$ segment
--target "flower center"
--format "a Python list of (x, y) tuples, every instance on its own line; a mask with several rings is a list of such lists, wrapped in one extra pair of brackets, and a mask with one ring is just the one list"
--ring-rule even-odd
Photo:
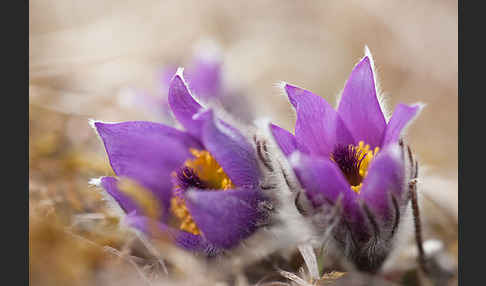
[(362, 141), (360, 141), (358, 145), (337, 145), (331, 154), (331, 158), (339, 167), (351, 186), (351, 189), (357, 193), (359, 193), (361, 188), (363, 179), (367, 174), (369, 165), (380, 148), (376, 146), (374, 150), (370, 150), (370, 146)]
[(211, 155), (208, 151), (203, 150), (189, 149), (195, 159), (188, 159), (178, 171), (171, 173), (174, 179), (173, 186), (174, 195), (171, 200), (171, 211), (178, 220), (180, 229), (196, 235), (200, 235), (200, 231), (193, 219), (184, 201), (182, 194), (187, 190), (191, 188), (219, 190), (226, 190), (234, 188), (234, 185), (218, 163)]

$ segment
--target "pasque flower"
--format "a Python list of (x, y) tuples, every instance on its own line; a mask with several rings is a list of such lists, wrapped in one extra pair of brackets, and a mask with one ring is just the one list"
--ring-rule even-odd
[[(216, 98), (222, 96), (223, 89), (222, 76), (222, 61), (219, 53), (213, 52), (205, 52), (201, 51), (196, 54), (189, 64), (187, 69), (185, 69), (185, 79), (191, 92), (201, 98)], [(160, 77), (160, 81), (162, 89), (165, 90), (169, 87), (172, 77), (177, 70), (177, 67), (173, 66), (166, 66), (161, 72)]]
[(387, 122), (378, 99), (371, 55), (366, 55), (354, 68), (344, 88), (336, 110), (322, 98), (308, 91), (284, 82), (283, 87), (297, 114), (297, 120), (295, 126), (295, 136), (287, 131), (275, 125), (270, 126), (273, 136), (284, 155), (286, 155), (303, 189), (310, 208), (310, 215), (320, 214), (334, 207), (339, 210), (339, 223), (332, 229), (332, 236), (338, 248), (361, 270), (377, 271), (388, 254), (403, 211), (409, 200), (406, 189), (413, 174), (410, 170), (412, 163), (404, 153), (404, 147), (401, 137), (402, 130), (421, 110), (421, 104), (412, 105), (398, 104), (391, 118)]
[[(220, 54), (214, 49), (205, 48), (198, 51), (191, 60), (184, 72), (185, 80), (189, 90), (201, 100), (206, 101), (221, 100), (225, 94), (229, 93), (224, 87), (222, 81), (222, 62)], [(161, 68), (157, 75), (157, 95), (150, 95), (146, 92), (142, 91), (138, 91), (131, 95), (131, 101), (140, 107), (153, 113), (159, 118), (168, 123), (173, 123), (173, 119), (170, 113), (170, 108), (168, 100), (168, 92), (173, 76), (177, 70), (177, 66), (170, 64)]]
[(203, 252), (211, 256), (225, 249), (230, 249), (252, 234), (265, 218), (265, 213), (259, 205), (266, 200), (259, 187), (261, 174), (254, 149), (247, 139), (234, 127), (217, 117), (213, 110), (205, 108), (194, 98), (183, 77), (181, 68), (171, 80), (168, 95), (169, 104), (173, 114), (186, 131), (181, 131), (159, 123), (136, 121), (132, 122), (108, 123), (93, 121), (94, 128), (102, 139), (112, 167), (117, 177), (103, 177), (97, 181), (128, 215), (127, 220), (129, 224), (151, 234), (150, 226), (155, 225), (157, 230), (170, 236), (177, 245), (189, 250)]
[[(223, 73), (223, 56), (218, 46), (214, 45), (202, 46), (198, 48), (192, 59), (188, 62), (187, 68), (184, 73), (186, 82), (189, 89), (200, 101), (208, 103), (217, 102), (221, 104), (227, 111), (248, 122), (252, 119), (253, 115), (250, 109), (248, 108), (249, 104), (242, 95), (241, 90), (237, 87), (229, 85), (226, 78)], [(178, 67), (170, 64), (162, 68), (158, 76), (160, 96), (151, 96), (141, 92), (137, 93), (134, 101), (145, 107), (145, 109), (154, 111), (165, 120), (170, 121), (170, 109), (167, 92), (172, 78)]]

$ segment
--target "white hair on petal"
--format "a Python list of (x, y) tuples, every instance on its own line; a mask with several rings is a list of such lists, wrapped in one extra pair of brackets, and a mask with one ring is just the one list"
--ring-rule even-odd
[(401, 133), (402, 137), (403, 136), (407, 133), (408, 127), (412, 125), (413, 123), (418, 117), (422, 111), (426, 104), (421, 102), (417, 102), (408, 106), (417, 106), (420, 108), (416, 111), (418, 112), (413, 116), (411, 120), (408, 121), (406, 125), (402, 128)]
[(88, 185), (89, 184), (93, 186), (97, 186), (97, 187), (101, 185), (101, 180), (106, 176), (100, 176), (102, 177), (94, 178), (93, 178), (88, 181)]
[(203, 107), (205, 107), (207, 106), (198, 99), (196, 95), (195, 97), (194, 95), (190, 89), (188, 84), (183, 75), (184, 69), (183, 67), (178, 67), (175, 75), (173, 76), (179, 76), (185, 87), (188, 92), (193, 99), (199, 104)]
[(100, 141), (103, 143), (103, 140), (100, 135), (95, 125), (95, 124), (99, 122), (99, 123), (108, 124), (116, 124), (121, 122), (109, 122), (98, 120), (94, 120), (96, 119), (89, 118), (88, 121), (88, 123), (90, 126), (95, 132), (95, 133)]
[[(275, 83), (274, 82), (273, 87), (274, 87), (278, 89), (280, 94), (285, 96), (287, 99), (288, 95), (286, 90), (286, 86), (289, 85), (294, 85), (289, 83), (285, 81), (279, 81)], [(294, 86), (296, 86), (295, 84)]]
[(208, 108), (203, 108), (201, 109), (196, 113), (193, 115), (192, 114), (192, 119), (195, 120), (199, 119), (199, 117), (207, 111), (210, 109)]
[(89, 125), (96, 131), (97, 131), (95, 124), (95, 123), (110, 124), (116, 124), (121, 123), (123, 122), (107, 121), (97, 120), (90, 118), (88, 120)]
[(95, 125), (96, 123), (109, 124), (114, 124), (123, 123), (121, 122), (112, 122), (97, 120), (90, 118), (89, 120), (88, 118), (88, 123), (90, 126), (94, 131), (101, 143), (104, 144), (104, 142)]
[(184, 83), (183, 71), (184, 73), (184, 67), (178, 67), (174, 76), (177, 75), (179, 75), (183, 81)]
[[(374, 59), (368, 46), (365, 44), (364, 51), (364, 55), (353, 68), (354, 69), (358, 63), (362, 61), (364, 57), (368, 57), (372, 71), (374, 84), (375, 88), (375, 91), (381, 110), (385, 117), (385, 120), (388, 122), (391, 116), (391, 113), (387, 107), (386, 98), (381, 90), (381, 85), (379, 80), (377, 71)], [(336, 109), (338, 108), (342, 95), (344, 88), (339, 91), (336, 97)], [(345, 83), (346, 84), (347, 80)]]
[(273, 84), (273, 86), (280, 89), (285, 92), (285, 88), (288, 83), (284, 81), (280, 81), (278, 82)]
[(96, 122), (100, 122), (92, 118), (89, 118), (88, 121), (88, 123), (90, 126), (92, 128), (97, 132), (95, 124)]
[(404, 129), (411, 125), (415, 120), (420, 115), (422, 111), (427, 105), (426, 103), (421, 102), (417, 102), (411, 105), (414, 106), (418, 106), (418, 108), (417, 112), (413, 118), (408, 122)]
[(418, 105), (419, 107), (419, 111), (417, 112), (421, 112), (421, 110), (427, 106), (427, 104), (422, 102), (417, 102), (412, 105)]
[[(280, 81), (276, 83), (274, 83), (274, 87), (278, 89), (279, 93), (279, 96), (284, 96), (289, 104), (290, 102), (290, 100), (288, 94), (286, 90), (286, 86), (290, 84), (284, 81)], [(289, 112), (291, 113), (285, 114), (289, 116), (287, 118), (290, 120), (295, 120), (295, 119), (297, 116), (296, 109), (291, 107), (290, 109), (291, 111)]]
[(372, 67), (372, 72), (374, 81), (376, 94), (379, 104), (387, 122), (391, 118), (391, 113), (387, 107), (386, 98), (382, 92), (381, 89), (381, 84), (379, 80), (378, 75), (376, 68), (374, 59), (368, 46), (366, 45), (365, 44), (364, 51), (365, 57), (369, 58), (371, 69)]
[(275, 93), (270, 93), (271, 96), (276, 96), (280, 97), (283, 96), (286, 98), (288, 98), (287, 94), (285, 90), (285, 88), (287, 84), (287, 82), (283, 81), (279, 81), (272, 84), (272, 87), (276, 89), (278, 91)]
[(102, 200), (106, 202), (109, 207), (114, 213), (114, 215), (118, 216), (119, 218), (123, 219), (126, 215), (125, 211), (124, 211), (116, 200), (101, 186), (101, 181), (104, 177), (103, 175), (102, 177), (90, 179), (89, 184), (96, 187), (98, 192), (103, 196)]
[(341, 102), (342, 95), (344, 88), (344, 87), (336, 94), (335, 109), (336, 110), (337, 110), (339, 106), (340, 100)]
[(377, 80), (377, 75), (375, 66), (373, 57), (368, 46), (366, 45), (365, 44), (364, 51), (365, 57), (369, 57), (368, 58), (370, 62), (370, 65), (372, 69), (373, 76), (376, 90), (377, 94), (379, 93), (379, 84)]

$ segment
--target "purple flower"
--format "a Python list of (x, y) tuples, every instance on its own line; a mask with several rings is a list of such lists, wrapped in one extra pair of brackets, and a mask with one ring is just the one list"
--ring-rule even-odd
[(138, 121), (115, 123), (92, 122), (104, 144), (111, 165), (117, 177), (104, 177), (97, 181), (128, 215), (127, 220), (129, 224), (149, 234), (154, 234), (154, 225), (156, 231), (170, 236), (176, 244), (188, 250), (204, 252), (211, 256), (237, 245), (239, 241), (250, 236), (264, 219), (266, 215), (259, 206), (266, 201), (259, 186), (261, 175), (254, 148), (240, 132), (229, 124), (216, 117), (211, 109), (206, 109), (193, 97), (184, 80), (181, 68), (170, 82), (168, 101), (173, 114), (186, 131), (181, 131), (159, 123)]
[[(228, 86), (223, 75), (223, 65), (222, 56), (217, 49), (210, 49), (207, 47), (198, 51), (188, 65), (188, 67), (184, 72), (188, 87), (193, 94), (197, 96), (200, 101), (208, 103), (219, 102), (227, 111), (245, 121), (250, 122), (253, 116), (248, 103), (240, 90), (234, 87)], [(169, 87), (172, 77), (177, 70), (176, 66), (168, 65), (161, 70), (158, 76), (159, 88), (161, 96), (152, 96), (139, 92), (133, 100), (138, 103), (145, 106), (145, 109), (154, 110), (154, 105), (159, 116), (170, 122), (170, 109), (167, 91)]]
[[(406, 190), (409, 181), (413, 175), (410, 169), (412, 163), (404, 153), (401, 132), (410, 121), (417, 116), (422, 106), (399, 104), (387, 123), (377, 96), (373, 66), (370, 56), (365, 56), (355, 67), (346, 83), (336, 110), (322, 98), (308, 91), (286, 83), (283, 87), (297, 114), (295, 129), (295, 135), (271, 123), (270, 128), (273, 136), (281, 150), (289, 161), (305, 193), (310, 212), (318, 220), (323, 218), (322, 213), (330, 213), (330, 209), (340, 210), (339, 221), (332, 231), (332, 235), (339, 249), (361, 270), (375, 271), (379, 268), (389, 252), (398, 223), (409, 199)], [(321, 223), (319, 227), (323, 230), (330, 226)]]
[[(184, 72), (185, 74), (185, 80), (187, 81), (190, 91), (201, 99), (207, 99), (216, 98), (222, 96), (223, 88), (221, 71), (222, 61), (219, 55), (206, 55), (206, 53), (199, 53), (193, 58), (188, 67)], [(161, 72), (159, 77), (162, 91), (166, 91), (170, 85), (172, 77), (177, 69), (175, 66), (166, 66)]]

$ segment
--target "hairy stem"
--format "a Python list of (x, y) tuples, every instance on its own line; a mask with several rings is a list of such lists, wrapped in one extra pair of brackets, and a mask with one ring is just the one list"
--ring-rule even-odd
[(417, 195), (416, 184), (416, 180), (414, 180), (409, 183), (409, 187), (411, 202), (414, 220), (415, 234), (415, 238), (418, 250), (418, 261), (421, 268), (424, 273), (428, 273), (428, 268), (427, 270), (426, 263), (425, 254), (423, 246), (422, 229), (420, 217), (420, 212), (418, 204)]

